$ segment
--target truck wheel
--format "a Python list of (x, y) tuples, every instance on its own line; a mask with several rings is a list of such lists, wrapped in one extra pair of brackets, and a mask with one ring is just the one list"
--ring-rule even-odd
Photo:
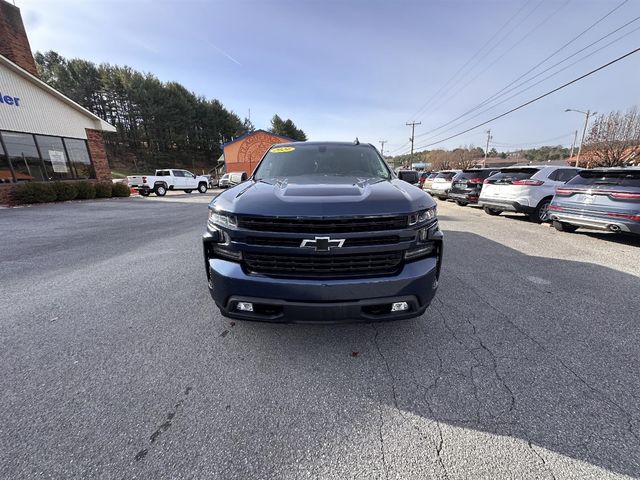
[(496, 216), (501, 214), (503, 212), (500, 210), (494, 209), (486, 206), (483, 208), (485, 212), (486, 213), (492, 216)]
[(553, 222), (553, 226), (557, 231), (573, 233), (574, 232), (578, 229), (578, 227), (574, 225), (572, 225), (554, 220)]
[(183, 191), (188, 194), (192, 193), (192, 190), (191, 189), (187, 189)]
[(468, 205), (468, 202), (460, 201), (456, 201), (457, 205), (464, 207), (464, 206)]
[(142, 196), (146, 197), (150, 195), (150, 191), (146, 190), (139, 190), (138, 193)]
[(156, 195), (161, 197), (166, 195), (166, 193), (167, 191), (165, 186), (161, 184), (157, 185), (156, 184), (154, 191)]
[(198, 187), (198, 191), (203, 194), (206, 193), (208, 188), (207, 187), (206, 183), (200, 183)]

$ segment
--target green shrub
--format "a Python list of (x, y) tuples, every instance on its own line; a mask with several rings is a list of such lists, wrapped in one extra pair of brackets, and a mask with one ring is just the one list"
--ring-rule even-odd
[(128, 186), (122, 183), (115, 183), (114, 185), (113, 183), (112, 193), (113, 197), (129, 197), (130, 195), (130, 190)]
[(80, 181), (76, 185), (78, 192), (77, 199), (92, 199), (96, 197), (96, 190), (95, 185), (91, 183), (86, 181)]
[(78, 195), (78, 191), (77, 187), (74, 183), (58, 182), (53, 182), (52, 187), (56, 194), (56, 201), (67, 201), (75, 199)]
[(46, 183), (23, 183), (18, 185), (14, 193), (14, 198), (16, 202), (22, 204), (43, 203), (55, 201), (57, 197), (56, 192), (52, 184)]
[(95, 185), (96, 194), (96, 198), (110, 198), (112, 195), (112, 190), (113, 184), (111, 183), (99, 183)]

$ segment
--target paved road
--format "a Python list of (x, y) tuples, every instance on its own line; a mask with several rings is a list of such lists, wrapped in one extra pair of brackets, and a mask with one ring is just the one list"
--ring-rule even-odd
[(315, 326), (231, 322), (220, 317), (207, 293), (199, 238), (205, 218), (207, 196), (118, 199), (0, 210), (1, 243), (0, 378), (0, 478), (240, 478), (422, 479), (427, 478), (615, 478), (640, 476), (640, 242), (603, 234), (565, 234), (512, 217), (489, 217), (479, 210), (440, 203), (441, 224), (446, 232), (446, 261), (437, 300), (423, 317), (410, 321), (373, 325)]

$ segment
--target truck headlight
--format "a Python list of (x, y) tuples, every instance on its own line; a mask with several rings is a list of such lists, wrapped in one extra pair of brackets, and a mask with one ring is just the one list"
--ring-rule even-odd
[(410, 226), (418, 224), (423, 223), (436, 217), (437, 211), (437, 207), (433, 207), (429, 209), (423, 210), (414, 214), (410, 215), (408, 219), (408, 223)]
[(237, 219), (235, 216), (226, 214), (215, 210), (210, 209), (208, 212), (208, 225), (211, 227), (219, 226), (227, 228), (237, 228)]

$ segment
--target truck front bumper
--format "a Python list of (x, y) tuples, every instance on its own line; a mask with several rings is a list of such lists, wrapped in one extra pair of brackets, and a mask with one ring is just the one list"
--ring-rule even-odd
[[(437, 289), (441, 254), (441, 249), (437, 256), (406, 263), (398, 275), (384, 277), (335, 279), (317, 279), (281, 278), (245, 273), (240, 263), (214, 258), (208, 260), (209, 287), (211, 295), (223, 315), (232, 318), (263, 321), (301, 323), (327, 323), (364, 321), (368, 322), (411, 318), (421, 315), (431, 302)], [(392, 312), (391, 305), (397, 302), (407, 302), (408, 310)], [(238, 311), (238, 302), (251, 302), (254, 312)]]

